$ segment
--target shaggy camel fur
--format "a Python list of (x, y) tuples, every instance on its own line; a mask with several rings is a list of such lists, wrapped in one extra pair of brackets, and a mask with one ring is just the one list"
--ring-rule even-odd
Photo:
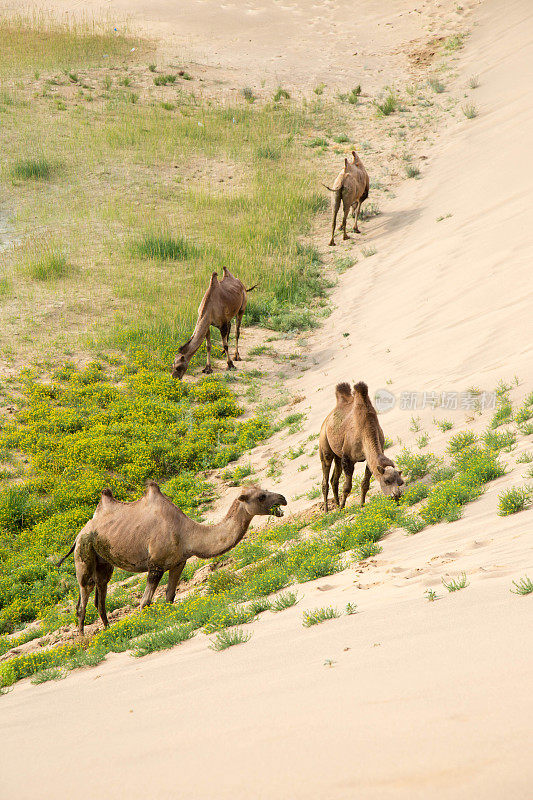
[(331, 188), (323, 184), (328, 190), (334, 193), (333, 200), (333, 206), (332, 233), (329, 245), (334, 247), (335, 243), (334, 238), (337, 214), (342, 200), (343, 206), (343, 220), (339, 228), (343, 230), (343, 240), (349, 239), (346, 230), (347, 218), (352, 207), (355, 220), (354, 231), (359, 233), (358, 219), (362, 203), (367, 199), (369, 192), (369, 177), (363, 164), (356, 152), (352, 150), (353, 162), (349, 162), (346, 158), (344, 170), (340, 172)]
[(212, 274), (209, 286), (200, 304), (198, 312), (198, 319), (192, 336), (180, 349), (174, 361), (172, 372), (174, 378), (181, 379), (187, 370), (191, 359), (205, 339), (207, 352), (206, 366), (202, 372), (207, 373), (212, 373), (211, 361), (211, 344), (210, 325), (220, 329), (224, 349), (226, 354), (228, 370), (236, 368), (229, 355), (229, 338), (232, 318), (236, 317), (236, 343), (234, 361), (241, 361), (238, 347), (241, 323), (247, 302), (247, 291), (251, 291), (255, 286), (246, 289), (242, 282), (236, 278), (224, 267), (222, 280), (219, 281), (216, 271)]
[(115, 566), (133, 572), (148, 572), (146, 589), (140, 603), (141, 609), (151, 603), (155, 591), (165, 571), (170, 571), (165, 597), (168, 602), (173, 602), (180, 577), (188, 557), (210, 558), (224, 553), (235, 546), (244, 536), (254, 515), (283, 515), (279, 506), (288, 504), (285, 497), (254, 486), (243, 488), (222, 521), (214, 525), (202, 525), (190, 519), (161, 492), (157, 483), (149, 482), (144, 496), (135, 502), (127, 503), (116, 501), (110, 490), (104, 490), (93, 517), (81, 530), (68, 554), (61, 559), (58, 566), (73, 552), (80, 594), (77, 607), (79, 634), (83, 635), (87, 602), (92, 591), (96, 587), (95, 604), (104, 626), (108, 625), (106, 610), (107, 586)]
[(339, 506), (339, 480), (342, 469), (345, 476), (342, 501), (339, 507), (344, 508), (347, 498), (351, 491), (354, 466), (356, 462), (366, 461), (365, 473), (361, 487), (361, 506), (364, 505), (372, 473), (378, 482), (383, 493), (392, 497), (398, 501), (403, 491), (404, 482), (399, 471), (395, 468), (394, 463), (382, 453), (385, 437), (378, 421), (377, 414), (369, 398), (367, 384), (360, 382), (354, 385), (353, 395), (348, 383), (339, 383), (336, 388), (336, 407), (326, 418), (321, 428), (319, 444), (323, 475), (322, 487), (325, 511), (328, 511), (328, 483), (331, 465), (335, 461), (331, 484), (336, 505)]

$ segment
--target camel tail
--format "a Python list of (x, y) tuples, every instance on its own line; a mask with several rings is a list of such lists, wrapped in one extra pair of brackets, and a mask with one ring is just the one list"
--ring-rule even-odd
[(59, 568), (68, 557), (73, 553), (75, 548), (76, 543), (75, 541), (68, 553), (60, 559), (56, 566)]
[(255, 284), (250, 287), (245, 287), (246, 292), (249, 292), (255, 289), (260, 284), (256, 283), (258, 284)]
[(347, 399), (351, 397), (351, 391), (350, 386), (347, 382), (338, 383), (335, 389), (335, 392), (337, 399)]

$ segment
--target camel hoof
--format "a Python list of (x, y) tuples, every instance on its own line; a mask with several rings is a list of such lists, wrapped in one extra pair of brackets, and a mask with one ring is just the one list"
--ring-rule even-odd
[(359, 233), (361, 233), (359, 228), (357, 227), (355, 227), (354, 230), (354, 232)]
[(202, 373), (207, 374), (211, 374), (213, 371), (211, 367), (207, 367), (207, 365), (202, 371)]
[(350, 240), (350, 237), (348, 235), (344, 235), (343, 237), (343, 241), (345, 241)]
[(242, 359), (239, 355), (235, 355), (234, 357), (234, 361), (242, 361)]
[(227, 370), (235, 370), (236, 368), (232, 361), (230, 362), (227, 367)]
[(332, 239), (329, 243), (329, 246), (335, 246), (335, 243)]

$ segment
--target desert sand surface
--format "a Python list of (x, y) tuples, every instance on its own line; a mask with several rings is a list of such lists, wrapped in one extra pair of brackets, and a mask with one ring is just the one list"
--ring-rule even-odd
[[(97, 668), (72, 674), (67, 680), (35, 687), (24, 681), (1, 701), (2, 761), (1, 798), (170, 798), (268, 800), (473, 798), (529, 800), (533, 781), (532, 680), (533, 633), (531, 599), (510, 594), (511, 580), (533, 573), (532, 512), (497, 517), (497, 494), (521, 475), (517, 457), (532, 444), (522, 437), (516, 450), (505, 456), (509, 473), (488, 485), (486, 493), (454, 525), (440, 524), (409, 538), (397, 531), (382, 541), (383, 553), (358, 567), (297, 587), (300, 603), (279, 615), (268, 612), (250, 626), (253, 636), (245, 646), (214, 654), (202, 634), (168, 652), (134, 660), (126, 654), (112, 655)], [(457, 87), (479, 74), (477, 120), (452, 119), (428, 154), (422, 181), (406, 181), (378, 218), (364, 225), (378, 252), (344, 274), (332, 296), (333, 312), (316, 335), (309, 337), (310, 367), (286, 388), (304, 398), (297, 407), (308, 414), (302, 431), (292, 437), (273, 438), (250, 458), (260, 475), (270, 455), (315, 433), (333, 404), (333, 388), (339, 380), (366, 379), (372, 391), (461, 392), (473, 385), (491, 391), (499, 380), (520, 376), (511, 398), (520, 399), (532, 386), (531, 264), (533, 253), (531, 187), (532, 106), (528, 99), (533, 78), (532, 9), (528, 0), (487, 0), (472, 7), (470, 35), (458, 63)], [(407, 67), (393, 49), (450, 16), (452, 4), (399, 2), (380, 3), (273, 3), (220, 6), (214, 3), (150, 3), (105, 4), (158, 32), (179, 17), (184, 30), (164, 47), (182, 47), (208, 65), (278, 79), (266, 29), (291, 56), (283, 63), (297, 85), (306, 65), (314, 82), (334, 63), (335, 39), (376, 50), (388, 41), (391, 74)], [(321, 477), (318, 457), (304, 473), (292, 461), (285, 465), (279, 487), (296, 496), (316, 486)], [(410, 442), (409, 422), (413, 412), (428, 426), (436, 410), (405, 411), (397, 405), (380, 419), (385, 431)], [(342, 606), (356, 602), (358, 612), (306, 630), (301, 624), (302, 612), (322, 605)], [(440, 579), (466, 571), (468, 590), (447, 594)], [(445, 413), (460, 431), (468, 414), (459, 410)], [(428, 604), (425, 589), (434, 587), (441, 599)], [(289, 504), (292, 512), (310, 505), (304, 497)], [(386, 61), (380, 61), (380, 85), (389, 78)], [(258, 34), (253, 48), (240, 48), (239, 43)], [(491, 413), (468, 428), (485, 427)], [(350, 252), (350, 242), (335, 249)]]

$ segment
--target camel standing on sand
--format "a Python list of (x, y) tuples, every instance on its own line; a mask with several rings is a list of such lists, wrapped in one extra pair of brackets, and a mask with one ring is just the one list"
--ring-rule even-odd
[(343, 206), (343, 220), (339, 228), (343, 230), (343, 240), (349, 239), (346, 230), (347, 218), (352, 207), (355, 220), (353, 231), (359, 233), (358, 219), (362, 203), (367, 199), (369, 192), (369, 177), (363, 164), (356, 152), (352, 150), (353, 162), (349, 162), (346, 158), (344, 170), (340, 172), (331, 188), (323, 184), (328, 190), (334, 193), (333, 202), (332, 234), (329, 246), (335, 246), (334, 238), (337, 214), (342, 200)]
[(319, 445), (323, 474), (322, 487), (325, 511), (328, 512), (328, 481), (332, 462), (335, 462), (331, 483), (336, 505), (339, 506), (339, 496), (338, 491), (340, 474), (343, 470), (345, 475), (342, 500), (339, 507), (344, 508), (347, 498), (351, 491), (354, 463), (366, 461), (365, 473), (361, 486), (361, 506), (364, 505), (372, 473), (380, 485), (382, 492), (398, 501), (403, 491), (404, 482), (399, 471), (395, 468), (394, 463), (382, 453), (385, 438), (378, 420), (377, 414), (369, 398), (367, 385), (363, 382), (356, 383), (352, 393), (348, 383), (341, 383), (336, 386), (337, 407), (326, 417), (320, 432)]
[(60, 560), (58, 567), (73, 551), (80, 594), (77, 606), (79, 634), (83, 637), (86, 608), (92, 589), (96, 587), (95, 604), (104, 626), (108, 626), (106, 607), (107, 586), (115, 566), (133, 572), (148, 572), (146, 589), (140, 603), (141, 609), (150, 604), (156, 589), (165, 571), (170, 571), (166, 592), (166, 602), (173, 602), (180, 577), (188, 557), (210, 558), (224, 553), (234, 547), (244, 536), (254, 515), (283, 516), (280, 506), (288, 504), (285, 497), (254, 486), (243, 488), (222, 521), (214, 525), (202, 525), (190, 519), (160, 491), (158, 484), (150, 481), (142, 499), (129, 503), (117, 502), (109, 489), (104, 490), (93, 517), (80, 531), (71, 550)]
[(234, 369), (234, 364), (229, 355), (229, 347), (228, 343), (232, 319), (236, 316), (236, 343), (234, 361), (241, 361), (238, 348), (241, 323), (247, 302), (247, 291), (251, 291), (255, 286), (246, 289), (243, 283), (223, 267), (223, 279), (219, 282), (217, 272), (213, 273), (207, 290), (199, 306), (197, 323), (191, 337), (185, 344), (181, 346), (173, 364), (172, 373), (173, 378), (181, 379), (187, 370), (191, 359), (205, 339), (207, 352), (206, 366), (203, 372), (208, 374), (212, 373), (211, 360), (211, 343), (210, 326), (219, 327), (227, 360), (227, 370)]

